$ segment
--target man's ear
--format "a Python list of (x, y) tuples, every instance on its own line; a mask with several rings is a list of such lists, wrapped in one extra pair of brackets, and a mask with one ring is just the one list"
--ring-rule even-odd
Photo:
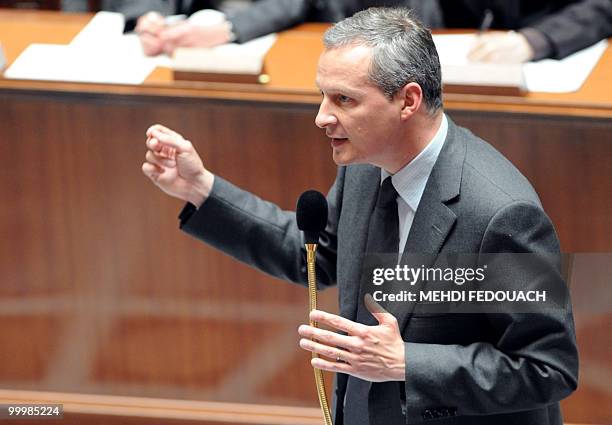
[(419, 110), (423, 101), (423, 93), (419, 84), (415, 82), (409, 82), (397, 92), (395, 96), (399, 96), (397, 100), (401, 103), (400, 119), (404, 120), (408, 119)]

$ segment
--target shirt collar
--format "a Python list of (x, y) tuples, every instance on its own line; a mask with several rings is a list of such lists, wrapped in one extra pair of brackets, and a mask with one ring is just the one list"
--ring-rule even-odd
[[(413, 211), (416, 211), (430, 174), (441, 150), (447, 135), (448, 127), (448, 120), (444, 113), (438, 130), (432, 139), (422, 151), (411, 161), (396, 173), (392, 175), (392, 182), (399, 195)], [(381, 183), (387, 177), (392, 174), (381, 168)]]

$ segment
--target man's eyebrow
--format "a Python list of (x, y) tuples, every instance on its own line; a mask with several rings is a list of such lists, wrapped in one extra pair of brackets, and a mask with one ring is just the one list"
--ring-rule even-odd
[[(341, 85), (336, 85), (338, 86), (333, 87), (328, 90), (334, 93), (341, 93), (346, 94), (350, 96), (352, 96), (361, 95), (365, 93), (361, 90), (357, 88), (351, 88)], [(323, 91), (318, 81), (315, 80), (315, 84), (320, 91)]]

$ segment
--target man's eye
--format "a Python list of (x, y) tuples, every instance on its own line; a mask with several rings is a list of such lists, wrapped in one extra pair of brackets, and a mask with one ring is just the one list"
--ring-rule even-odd
[(338, 95), (338, 101), (341, 103), (345, 103), (350, 102), (351, 98), (347, 96), (343, 95)]

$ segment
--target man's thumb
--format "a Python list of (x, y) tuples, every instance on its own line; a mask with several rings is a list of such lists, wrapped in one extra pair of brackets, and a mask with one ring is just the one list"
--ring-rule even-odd
[(374, 300), (374, 298), (369, 293), (364, 296), (364, 303), (369, 312), (375, 317), (380, 324), (390, 323), (388, 321), (395, 321), (395, 317)]

